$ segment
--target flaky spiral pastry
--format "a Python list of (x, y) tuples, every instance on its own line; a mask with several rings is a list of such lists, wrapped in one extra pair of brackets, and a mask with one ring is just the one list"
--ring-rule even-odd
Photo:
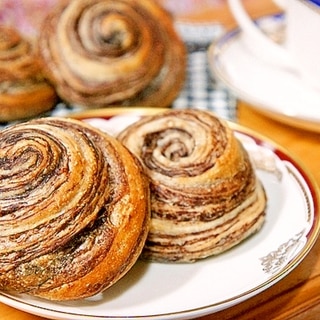
[(56, 94), (53, 88), (45, 79), (38, 61), (34, 43), (24, 38), (15, 30), (11, 28), (2, 26), (0, 29), (0, 121), (10, 121), (22, 119), (34, 116), (51, 109), (54, 105), (56, 101)]
[(169, 106), (179, 92), (184, 82), (186, 61), (184, 44), (175, 32), (171, 16), (155, 2), (151, 0), (74, 0), (65, 5), (58, 8), (47, 18), (40, 35), (40, 52), (47, 75), (55, 86), (60, 96), (67, 102), (88, 107), (101, 107), (113, 104), (124, 105), (155, 106), (162, 107)]
[(230, 248), (260, 228), (264, 220), (264, 213), (266, 200), (263, 188), (256, 177), (247, 153), (227, 124), (210, 113), (198, 110), (174, 110), (153, 116), (144, 117), (120, 133), (119, 138), (134, 154), (140, 158), (151, 184), (151, 209), (152, 213), (151, 228), (143, 254), (145, 258), (162, 261), (181, 262), (191, 262), (211, 255), (220, 253)]
[(115, 139), (79, 121), (66, 119), (53, 118), (32, 121), (11, 127), (0, 132), (0, 289), (21, 292), (54, 300), (77, 299), (93, 295), (112, 285), (128, 271), (137, 259), (143, 247), (149, 226), (149, 186), (135, 157)]

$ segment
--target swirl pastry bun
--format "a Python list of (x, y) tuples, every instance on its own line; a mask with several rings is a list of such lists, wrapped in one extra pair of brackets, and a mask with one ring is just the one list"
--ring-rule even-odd
[(149, 186), (147, 180), (142, 172), (140, 163), (119, 141), (77, 120), (53, 118), (43, 118), (12, 126), (0, 132), (0, 290), (11, 290), (53, 300), (63, 300), (78, 299), (91, 296), (111, 286), (127, 272), (139, 257), (148, 232), (150, 219), (149, 202)]
[(186, 54), (184, 44), (175, 31), (171, 15), (153, 0), (73, 0), (62, 6), (57, 7), (48, 17), (40, 33), (39, 49), (46, 75), (54, 85), (61, 98), (67, 102), (85, 107), (104, 107), (109, 105), (146, 106), (165, 107), (169, 106), (181, 90), (185, 78), (186, 60)]
[(17, 31), (9, 27), (2, 26), (0, 29), (0, 120), (1, 122), (18, 120), (33, 117), (49, 110), (56, 104), (56, 93), (53, 87), (45, 80), (40, 66), (38, 62), (35, 44), (26, 39)]
[(266, 196), (263, 187), (257, 178), (246, 151), (225, 122), (208, 112), (197, 110), (172, 110), (167, 112), (144, 117), (127, 128), (119, 134), (120, 141), (132, 151), (141, 161), (151, 184), (151, 227), (143, 253), (143, 258), (166, 262), (190, 262), (226, 251), (260, 229), (265, 219)]

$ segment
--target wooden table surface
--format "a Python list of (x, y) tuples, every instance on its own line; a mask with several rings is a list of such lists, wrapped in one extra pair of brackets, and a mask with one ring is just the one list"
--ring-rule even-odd
[[(229, 319), (243, 320), (254, 319), (267, 319), (278, 320), (282, 319), (307, 320), (313, 320), (320, 319), (320, 241), (318, 241), (304, 260), (287, 276), (282, 280), (263, 292), (244, 302), (221, 312), (210, 315), (200, 318), (202, 320), (212, 320), (216, 319), (220, 320)], [(287, 149), (290, 154), (298, 159), (309, 171), (314, 177), (318, 185), (320, 185), (320, 169), (319, 165), (320, 151), (320, 134), (301, 130), (283, 124), (270, 119), (260, 114), (253, 108), (240, 100), (238, 108), (238, 122), (266, 136)], [(43, 320), (44, 318), (29, 314), (23, 312), (0, 303), (0, 316), (1, 320)], [(249, 10), (253, 15), (257, 16), (277, 10), (272, 4), (270, 0), (244, 0)], [(228, 28), (234, 26), (234, 22), (224, 3), (222, 4), (218, 15)]]

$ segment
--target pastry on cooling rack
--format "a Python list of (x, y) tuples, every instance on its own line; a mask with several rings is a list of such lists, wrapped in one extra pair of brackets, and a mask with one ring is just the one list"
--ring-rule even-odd
[(150, 217), (149, 204), (149, 185), (143, 173), (139, 162), (119, 141), (80, 121), (55, 118), (43, 118), (19, 124), (0, 131), (0, 190), (0, 290), (6, 290), (33, 295), (52, 300), (63, 300), (78, 299), (91, 296), (111, 286), (124, 275), (136, 261), (143, 247), (149, 228)]
[(61, 98), (69, 103), (89, 107), (102, 107), (110, 105), (144, 106), (169, 107), (182, 88), (185, 79), (186, 55), (184, 44), (175, 31), (171, 15), (153, 0), (122, 0), (118, 1), (94, 0), (72, 0), (63, 6), (59, 6), (48, 16), (40, 34), (39, 49), (46, 75), (54, 85)]
[(18, 120), (33, 117), (49, 110), (56, 104), (56, 93), (53, 87), (45, 80), (37, 58), (36, 51), (34, 43), (26, 39), (17, 31), (9, 27), (2, 26), (0, 29), (0, 121), (2, 122)]
[(236, 245), (261, 228), (265, 219), (266, 197), (263, 186), (258, 179), (249, 158), (248, 154), (229, 127), (227, 123), (208, 112), (197, 110), (173, 110), (160, 114), (143, 117), (120, 133), (119, 140), (133, 152), (141, 161), (151, 184), (151, 227), (143, 253), (143, 258), (166, 262), (192, 262), (196, 260), (221, 253)]

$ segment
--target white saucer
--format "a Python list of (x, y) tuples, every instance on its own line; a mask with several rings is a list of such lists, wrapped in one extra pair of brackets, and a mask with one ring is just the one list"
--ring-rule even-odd
[[(275, 119), (297, 127), (314, 131), (320, 132), (320, 92), (316, 91), (309, 87), (304, 83), (294, 74), (285, 69), (281, 69), (262, 60), (257, 56), (247, 47), (242, 39), (242, 34), (240, 30), (233, 30), (222, 37), (216, 42), (211, 45), (209, 49), (209, 61), (211, 70), (215, 76), (230, 88), (236, 95), (240, 99), (249, 103), (254, 108), (264, 114)], [(268, 33), (275, 33), (275, 30), (280, 30), (284, 25), (284, 17), (280, 15), (267, 16), (257, 21), (260, 27)]]

